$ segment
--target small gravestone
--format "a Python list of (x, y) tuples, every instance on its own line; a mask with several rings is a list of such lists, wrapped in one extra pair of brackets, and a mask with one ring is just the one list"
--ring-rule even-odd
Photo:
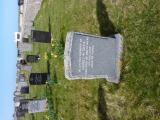
[(19, 82), (24, 82), (25, 80), (25, 75), (23, 74), (19, 74)]
[(27, 87), (27, 83), (25, 82), (17, 82), (16, 85), (16, 90), (14, 94), (16, 95), (20, 95), (23, 91), (21, 93), (21, 89), (24, 87)]
[(21, 66), (22, 65), (26, 65), (27, 64), (26, 60), (22, 59), (20, 61)]
[(21, 53), (20, 50), (17, 50), (17, 57), (21, 57)]
[(46, 84), (46, 82), (48, 79), (48, 73), (31, 73), (29, 79), (29, 83), (32, 85), (41, 85)]
[(51, 43), (51, 32), (47, 32), (43, 31), (32, 30), (32, 32), (31, 33), (33, 42), (47, 43)]
[(15, 114), (15, 115), (17, 118), (24, 117), (25, 117), (25, 114), (26, 112), (18, 110), (17, 108)]
[(15, 95), (13, 99), (15, 103), (20, 101), (21, 100), (25, 98), (22, 96), (17, 96)]
[(31, 100), (33, 101), (29, 101), (28, 106), (28, 112), (31, 113), (45, 112), (47, 107), (47, 100)]
[(26, 71), (31, 72), (32, 68), (32, 66), (28, 65), (22, 65), (21, 68), (22, 71)]
[(120, 72), (120, 63), (122, 48), (122, 38), (120, 34), (113, 35), (112, 37), (103, 37), (91, 35), (80, 33), (75, 32), (71, 32), (67, 34), (67, 36), (65, 50), (65, 58), (64, 62), (65, 66), (65, 74), (66, 78), (70, 80), (79, 79), (86, 79), (105, 78), (111, 82), (117, 83), (119, 82)]
[(26, 57), (26, 61), (29, 63), (34, 63), (39, 61), (40, 60), (40, 56), (38, 55), (27, 55)]
[(22, 44), (22, 42), (18, 44), (18, 50), (19, 48), (20, 52), (31, 51), (33, 46), (32, 45), (31, 43), (25, 43), (23, 42)]
[(21, 94), (29, 94), (29, 86), (24, 86), (23, 87), (22, 86), (20, 90)]

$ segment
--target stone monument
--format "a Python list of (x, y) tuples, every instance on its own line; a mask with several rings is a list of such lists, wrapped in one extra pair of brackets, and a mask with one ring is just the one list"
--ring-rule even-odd
[(103, 37), (92, 35), (82, 33), (74, 32), (70, 32), (67, 34), (64, 57), (65, 56), (64, 62), (65, 68), (65, 77), (70, 80), (81, 79), (88, 79), (105, 78), (110, 82), (117, 83), (119, 82), (120, 74), (121, 63), (122, 45), (122, 37), (120, 34), (116, 34), (110, 37)]
[(30, 86), (31, 85), (41, 85), (46, 84), (46, 82), (48, 79), (48, 73), (31, 73), (29, 79)]
[(51, 32), (47, 32), (43, 31), (32, 30), (31, 33), (33, 43), (34, 42), (47, 43), (51, 43)]

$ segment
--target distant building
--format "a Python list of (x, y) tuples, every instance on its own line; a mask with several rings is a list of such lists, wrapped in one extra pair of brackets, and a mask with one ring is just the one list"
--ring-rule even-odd
[(22, 12), (23, 14), (21, 18), (22, 22), (21, 29), (23, 37), (27, 38), (30, 34), (31, 36), (31, 30), (33, 27), (33, 22), (35, 18), (38, 13), (39, 10), (41, 6), (42, 0), (24, 0), (23, 6), (23, 10)]

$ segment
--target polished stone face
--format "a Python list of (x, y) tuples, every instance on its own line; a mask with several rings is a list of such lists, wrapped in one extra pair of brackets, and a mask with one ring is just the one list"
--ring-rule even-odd
[(32, 41), (35, 42), (47, 43), (51, 43), (51, 33), (49, 32), (42, 31), (32, 30)]
[(21, 94), (29, 94), (29, 86), (24, 86), (23, 87), (22, 86), (20, 90)]
[(46, 82), (48, 79), (48, 73), (31, 73), (29, 79), (30, 86), (31, 85), (41, 85), (46, 84)]
[(68, 34), (65, 52), (65, 63), (66, 77), (69, 79), (81, 79), (104, 78), (109, 79), (111, 82), (117, 79), (117, 64), (118, 52), (119, 48), (117, 48), (119, 44), (119, 40), (116, 36), (110, 37), (101, 37), (84, 34), (78, 33), (72, 33)]

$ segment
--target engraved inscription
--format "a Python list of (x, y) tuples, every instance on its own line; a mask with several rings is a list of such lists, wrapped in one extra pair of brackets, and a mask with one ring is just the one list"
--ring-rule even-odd
[(94, 50), (95, 48), (93, 44), (89, 44), (89, 39), (87, 36), (86, 39), (80, 39), (79, 42), (80, 40), (79, 47), (79, 72), (84, 72), (86, 76), (88, 73), (88, 69), (90, 69), (88, 68), (93, 69), (93, 65), (94, 65), (93, 61), (94, 57)]

